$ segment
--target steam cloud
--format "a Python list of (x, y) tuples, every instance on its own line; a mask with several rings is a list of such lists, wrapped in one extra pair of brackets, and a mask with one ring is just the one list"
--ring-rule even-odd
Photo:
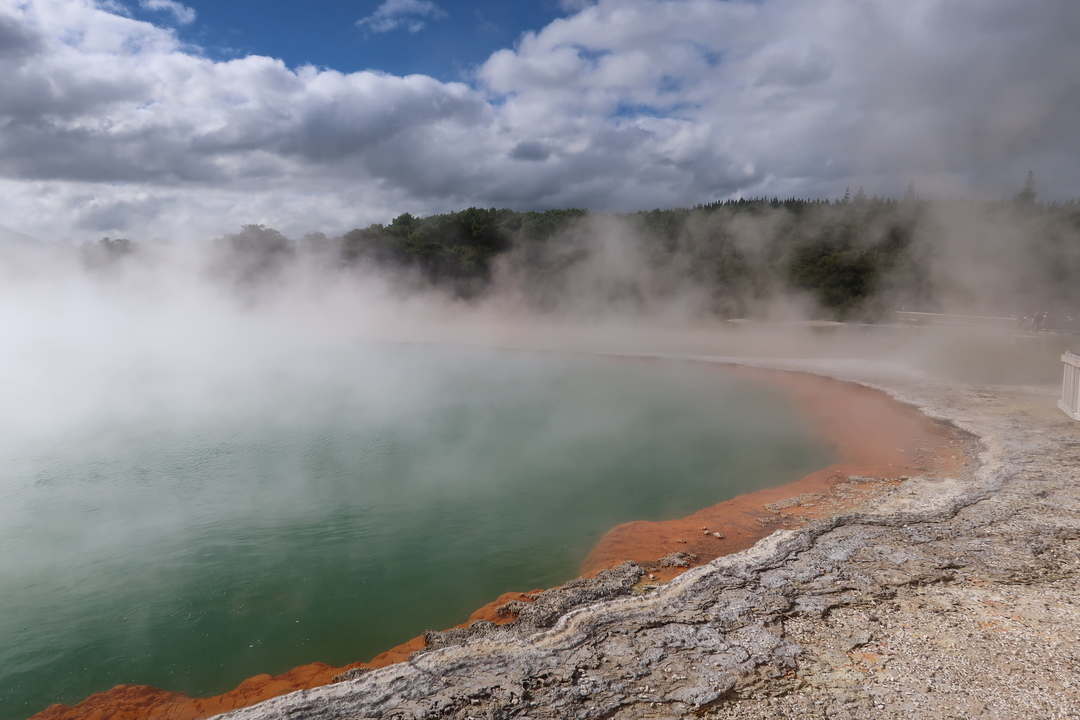
[[(564, 213), (544, 238), (529, 235), (551, 219), (546, 214), (502, 241), (477, 225), (504, 216), (488, 210), (421, 220), (405, 215), (389, 227), (375, 226), (336, 238), (313, 232), (296, 241), (273, 229), (252, 225), (204, 244), (106, 239), (79, 247), (43, 244), (11, 235), (0, 247), (6, 346), (11, 353), (72, 341), (64, 356), (121, 352), (140, 336), (197, 348), (203, 340), (279, 334), (303, 342), (316, 335), (398, 341), (476, 342), (497, 345), (652, 352), (690, 348), (726, 355), (769, 354), (779, 349), (749, 343), (745, 325), (720, 324), (728, 318), (778, 323), (795, 320), (873, 322), (859, 333), (884, 333), (899, 310), (999, 317), (995, 327), (1008, 335), (1037, 313), (1049, 313), (1050, 329), (1080, 331), (1078, 206), (1037, 204), (1031, 187), (1008, 202), (868, 198), (861, 193), (847, 203), (756, 202), (630, 215)], [(794, 337), (790, 326), (785, 355), (838, 353), (823, 337)], [(865, 342), (842, 350), (857, 355), (896, 355), (896, 347)], [(904, 356), (928, 339), (909, 334), (903, 338)], [(468, 226), (502, 247), (493, 249), (468, 236)], [(671, 346), (664, 333), (688, 333)]]

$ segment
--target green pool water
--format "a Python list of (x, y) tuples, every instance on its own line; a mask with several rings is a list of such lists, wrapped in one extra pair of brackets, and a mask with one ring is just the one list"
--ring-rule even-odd
[(18, 376), (1, 381), (15, 399), (0, 418), (0, 719), (24, 718), (55, 702), (72, 703), (119, 683), (147, 684), (197, 695), (221, 693), (256, 673), (279, 673), (312, 660), (340, 664), (368, 658), (429, 628), (448, 628), (503, 592), (553, 586), (575, 576), (579, 564), (604, 531), (625, 520), (673, 518), (748, 491), (787, 482), (829, 462), (832, 457), (783, 394), (708, 366), (589, 357), (344, 342), (232, 355), (226, 342), (214, 357), (184, 358), (152, 353), (84, 367), (25, 385)]

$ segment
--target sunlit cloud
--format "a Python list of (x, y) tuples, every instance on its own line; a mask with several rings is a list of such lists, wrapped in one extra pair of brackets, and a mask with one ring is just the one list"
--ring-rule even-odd
[(193, 9), (175, 0), (139, 0), (140, 7), (148, 10), (165, 12), (170, 13), (178, 24), (185, 25), (192, 23), (196, 18), (196, 11)]
[[(0, 0), (0, 224), (48, 239), (103, 234), (202, 236), (257, 221), (290, 232), (338, 232), (408, 211), (421, 214), (478, 205), (536, 209), (571, 206), (623, 210), (693, 204), (740, 196), (839, 197), (847, 186), (898, 196), (913, 178), (924, 193), (1014, 194), (1029, 169), (1037, 172), (1043, 199), (1080, 196), (1080, 178), (1071, 159), (1080, 155), (1080, 100), (1073, 69), (1080, 66), (1080, 4), (1070, 0), (1030, 0), (1020, 12), (1010, 0), (914, 0), (910, 3), (776, 0), (601, 0), (520, 38), (514, 47), (496, 51), (463, 83), (426, 77), (288, 66), (281, 60), (255, 55), (220, 62), (181, 42), (174, 28), (141, 21), (89, 0)], [(364, 27), (375, 30), (377, 17), (396, 22), (435, 18), (441, 11), (429, 2), (385, 2)]]
[(385, 0), (372, 14), (357, 21), (357, 26), (375, 33), (385, 33), (401, 28), (413, 34), (422, 30), (428, 20), (437, 20), (446, 16), (445, 12), (430, 0)]

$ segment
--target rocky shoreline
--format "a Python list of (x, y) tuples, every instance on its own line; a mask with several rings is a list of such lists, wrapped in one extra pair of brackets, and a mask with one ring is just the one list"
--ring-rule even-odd
[[(1080, 429), (1057, 410), (1052, 388), (964, 387), (903, 376), (881, 366), (738, 361), (774, 370), (801, 370), (876, 387), (955, 430), (928, 442), (925, 434), (908, 450), (865, 441), (846, 448), (863, 462), (834, 466), (790, 486), (742, 498), (743, 529), (711, 520), (703, 533), (697, 513), (680, 526), (649, 522), (621, 533), (638, 544), (609, 547), (614, 555), (638, 559), (542, 593), (528, 593), (493, 605), (466, 627), (426, 634), (408, 661), (379, 669), (359, 663), (344, 672), (321, 665), (318, 687), (284, 695), (222, 718), (615, 718), (704, 716), (718, 718), (833, 717), (1071, 717), (1080, 703), (1080, 613), (1073, 603), (1080, 556), (1080, 491), (1071, 485), (1080, 461)], [(165, 706), (150, 697), (117, 698), (131, 717), (207, 717), (215, 698)], [(826, 428), (849, 417), (853, 408), (830, 407), (818, 397), (795, 397)], [(700, 548), (729, 544), (729, 532), (743, 546), (704, 555), (685, 573)], [(261, 683), (285, 693), (289, 679), (264, 677)], [(737, 514), (722, 505), (708, 510), (729, 521)], [(681, 551), (660, 559), (658, 547)], [(676, 359), (718, 362), (721, 358), (685, 357)], [(600, 551), (592, 571), (607, 562)], [(963, 464), (976, 452), (980, 463)]]
[(815, 371), (873, 385), (978, 438), (980, 463), (953, 477), (912, 477), (885, 492), (868, 508), (817, 520), (800, 529), (777, 531), (751, 548), (692, 569), (668, 583), (638, 595), (642, 566), (628, 563), (581, 584), (564, 586), (564, 598), (523, 610), (519, 621), (502, 627), (481, 623), (461, 632), (431, 635), (430, 648), (404, 663), (356, 675), (325, 687), (293, 693), (223, 716), (235, 720), (277, 718), (635, 718), (645, 717), (774, 718), (785, 717), (1080, 718), (1080, 609), (1076, 604), (1080, 550), (1080, 427), (1057, 411), (1053, 388), (960, 386), (902, 377), (876, 376), (873, 367), (833, 371), (819, 367)]

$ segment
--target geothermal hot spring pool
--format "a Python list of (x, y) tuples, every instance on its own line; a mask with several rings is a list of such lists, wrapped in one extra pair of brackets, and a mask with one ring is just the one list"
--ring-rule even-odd
[(673, 518), (751, 490), (786, 482), (831, 462), (831, 453), (781, 392), (709, 366), (607, 358), (341, 341), (335, 344), (241, 353), (222, 350), (194, 358), (163, 352), (81, 359), (49, 377), (50, 356), (3, 379), (7, 400), (0, 420), (0, 719), (24, 718), (55, 702), (73, 703), (119, 683), (147, 684), (197, 695), (218, 694), (259, 673), (275, 674), (315, 660), (337, 665), (369, 658), (424, 631), (451, 627), (503, 592), (551, 587), (576, 576), (579, 563), (606, 530), (626, 520)]

